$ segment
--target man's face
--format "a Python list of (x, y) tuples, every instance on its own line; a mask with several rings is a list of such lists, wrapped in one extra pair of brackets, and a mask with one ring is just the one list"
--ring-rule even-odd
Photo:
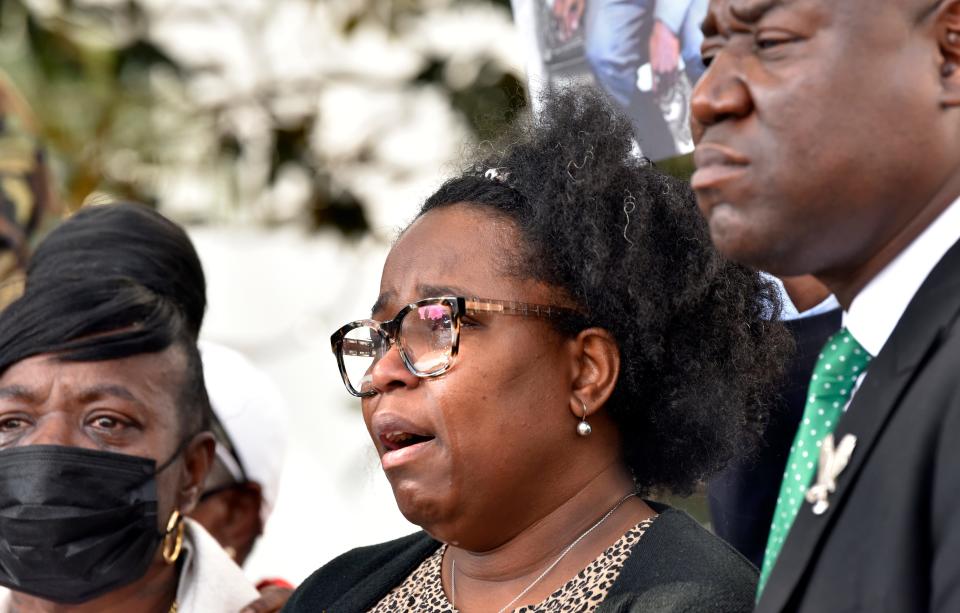
[(693, 92), (692, 105), (697, 171), (691, 181), (717, 247), (733, 259), (780, 274), (842, 275), (862, 266), (892, 241), (931, 200), (957, 166), (958, 149), (939, 102), (941, 58), (929, 16), (934, 0), (712, 0), (704, 29), (703, 56), (710, 67)]

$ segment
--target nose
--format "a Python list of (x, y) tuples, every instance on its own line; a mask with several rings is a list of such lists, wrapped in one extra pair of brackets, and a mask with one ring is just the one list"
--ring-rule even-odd
[(727, 120), (742, 119), (754, 111), (753, 100), (747, 83), (740, 71), (735, 58), (728, 53), (721, 52), (714, 59), (710, 66), (694, 87), (691, 97), (691, 128), (695, 143), (699, 142), (707, 128)]
[(412, 388), (419, 384), (420, 379), (407, 368), (402, 359), (397, 342), (393, 343), (387, 352), (371, 367), (370, 374), (372, 386), (381, 393), (404, 387)]
[(39, 445), (78, 446), (76, 447), (90, 446), (90, 441), (85, 442), (73, 426), (71, 421), (66, 414), (59, 412), (52, 412), (39, 419), (30, 433), (19, 441), (19, 446)]

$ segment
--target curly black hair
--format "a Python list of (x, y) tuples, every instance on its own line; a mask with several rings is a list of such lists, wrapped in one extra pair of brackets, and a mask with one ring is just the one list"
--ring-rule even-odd
[(723, 258), (714, 248), (688, 183), (667, 175), (637, 153), (629, 120), (613, 109), (601, 94), (588, 88), (555, 92), (541, 100), (537, 115), (515, 122), (499, 144), (482, 144), (462, 174), (446, 182), (424, 203), (417, 217), (444, 206), (462, 203), (488, 208), (512, 220), (524, 242), (512, 253), (511, 273), (553, 286), (585, 313), (590, 324), (606, 329), (616, 338), (622, 358), (620, 376), (606, 408), (618, 424), (624, 443), (624, 454), (640, 491), (669, 490), (682, 495), (735, 459), (755, 451), (767, 422), (768, 410), (793, 344), (783, 326), (770, 318), (780, 307), (779, 291), (759, 274)]

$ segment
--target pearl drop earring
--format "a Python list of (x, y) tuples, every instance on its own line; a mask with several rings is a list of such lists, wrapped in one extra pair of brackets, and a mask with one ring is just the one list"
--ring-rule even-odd
[(581, 421), (577, 426), (577, 432), (579, 436), (585, 437), (590, 435), (592, 431), (592, 427), (590, 425), (586, 420), (587, 412), (587, 407), (585, 402), (581, 399), (579, 399), (582, 407), (583, 413)]

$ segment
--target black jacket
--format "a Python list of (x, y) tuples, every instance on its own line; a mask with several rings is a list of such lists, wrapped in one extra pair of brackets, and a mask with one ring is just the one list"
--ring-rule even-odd
[(707, 489), (712, 523), (715, 533), (731, 544), (756, 566), (761, 565), (786, 463), (808, 396), (808, 388), (815, 363), (827, 339), (841, 328), (841, 309), (836, 309), (819, 315), (785, 322), (797, 343), (797, 350), (779, 394), (779, 401), (771, 412), (770, 421), (764, 435), (764, 445), (755, 457), (734, 464), (709, 482)]
[(761, 613), (789, 611), (897, 613), (960, 612), (960, 323), (960, 242), (944, 256), (917, 292), (886, 344), (870, 365), (865, 380), (836, 428), (836, 441), (851, 433), (858, 438), (847, 468), (838, 476), (837, 491), (829, 496), (830, 507), (824, 515), (814, 515), (809, 504), (801, 506), (756, 610)]
[[(599, 611), (610, 613), (746, 613), (752, 611), (757, 577), (756, 569), (730, 546), (708, 532), (685, 513), (662, 505), (650, 503), (660, 514), (635, 547)], [(355, 549), (335, 559), (317, 571), (303, 583), (283, 609), (284, 613), (362, 613), (373, 607), (436, 550), (441, 545), (422, 531), (387, 543)]]

